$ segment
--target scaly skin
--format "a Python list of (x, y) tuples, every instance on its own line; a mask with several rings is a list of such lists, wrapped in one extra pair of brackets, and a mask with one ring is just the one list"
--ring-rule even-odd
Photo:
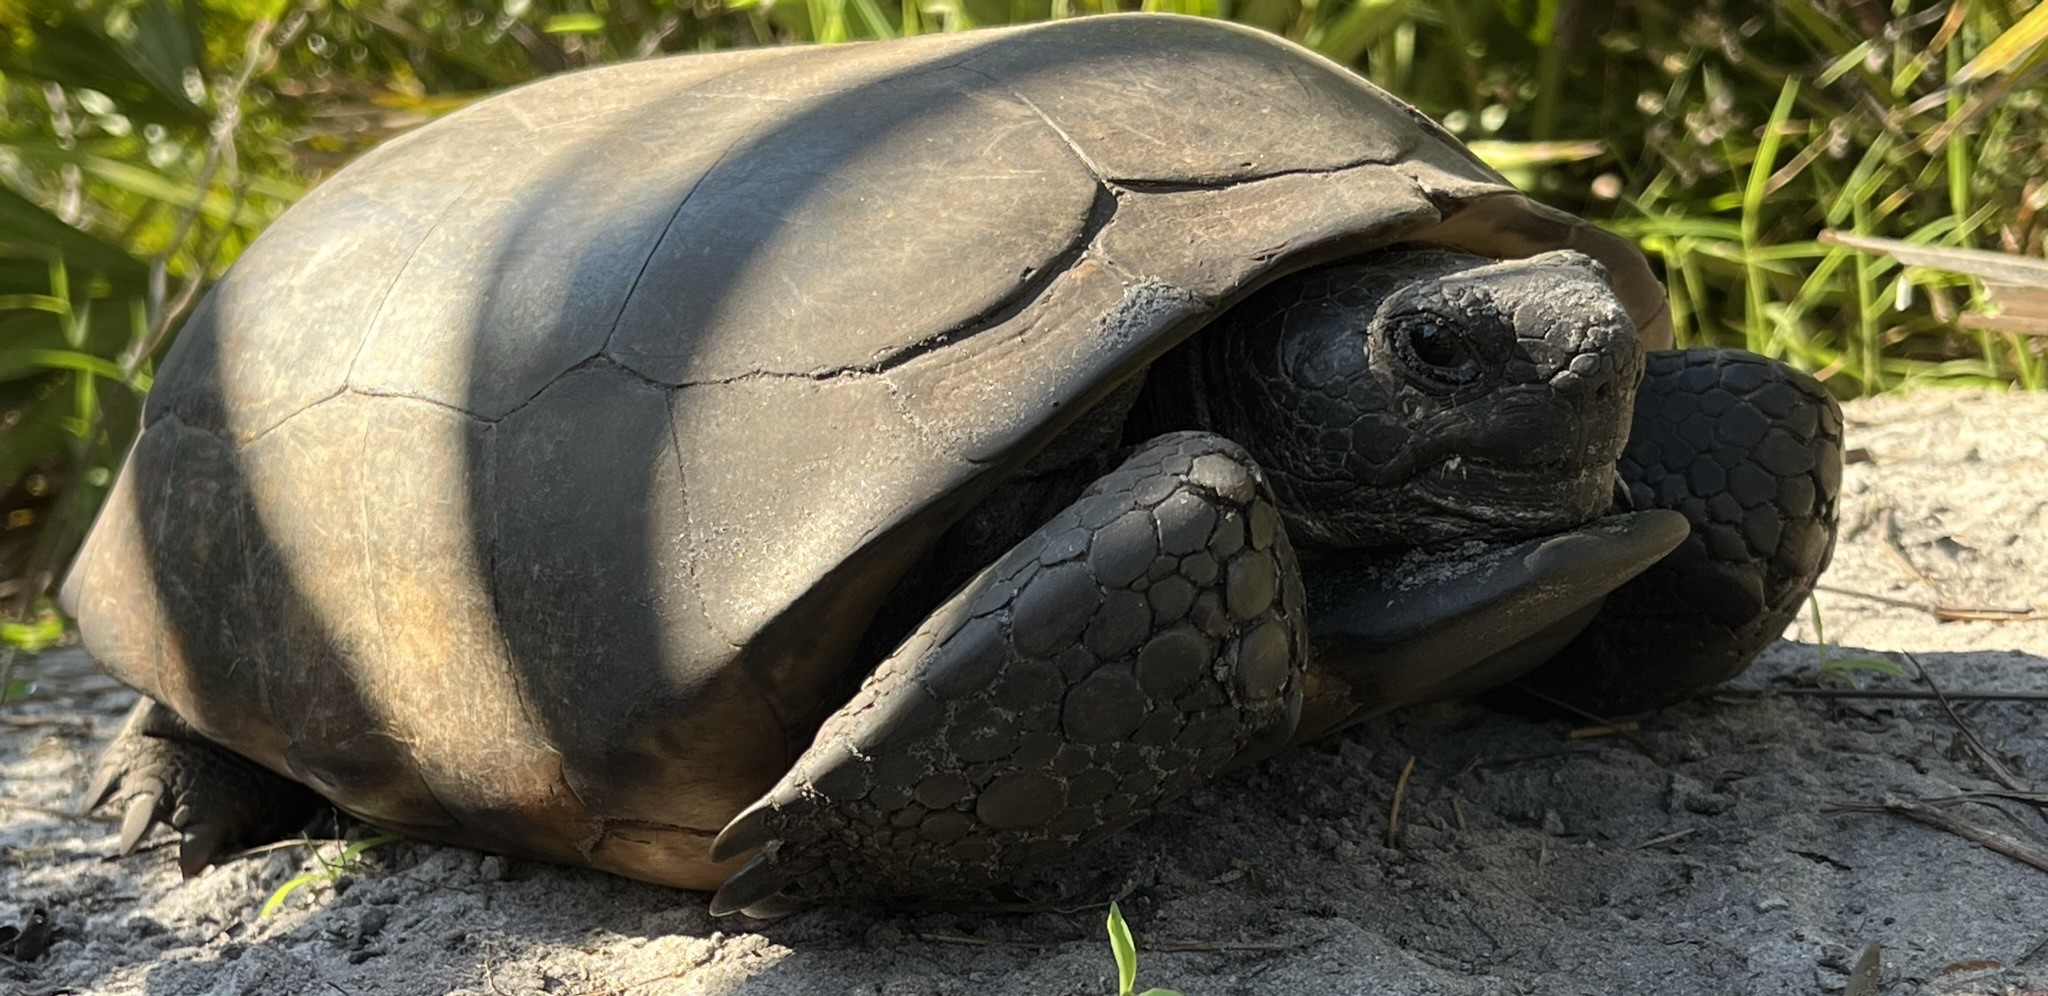
[(733, 821), (714, 847), (714, 858), (762, 850), (717, 893), (712, 912), (778, 912), (794, 901), (835, 895), (908, 893), (997, 882), (1023, 864), (1048, 860), (1136, 821), (1260, 745), (1285, 743), (1298, 720), (1307, 654), (1303, 588), (1295, 559), (1263, 474), (1240, 446), (1206, 433), (1176, 433), (1154, 439), (955, 595), (872, 674), (854, 699), (827, 720), (812, 748), (765, 798)]
[(1657, 708), (1732, 678), (1797, 615), (1832, 555), (1842, 463), (1842, 420), (1839, 407), (1813, 378), (1776, 361), (1733, 349), (1653, 352), (1639, 392), (1631, 436), (1618, 468), (1634, 509), (1667, 508), (1683, 513), (1693, 531), (1677, 550), (1608, 597), (1600, 613), (1572, 644), (1519, 684), (1584, 712), (1609, 716)]
[(87, 811), (115, 801), (125, 812), (119, 848), (123, 855), (133, 853), (151, 828), (160, 822), (180, 833), (179, 865), (184, 876), (191, 877), (234, 848), (270, 841), (307, 822), (320, 800), (308, 787), (277, 775), (205, 739), (169, 709), (145, 697), (138, 702), (103, 757), (85, 798)]

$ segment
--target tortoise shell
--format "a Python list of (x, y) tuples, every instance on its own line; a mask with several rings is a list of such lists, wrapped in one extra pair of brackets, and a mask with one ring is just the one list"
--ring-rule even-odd
[(1626, 242), (1529, 200), (1413, 108), (1300, 46), (1225, 22), (1137, 14), (861, 45), (731, 52), (615, 65), (552, 78), (491, 98), (385, 144), (322, 184), (260, 237), (203, 302), (162, 364), (140, 437), (65, 587), (88, 649), (111, 673), (174, 709), (202, 733), (384, 827), (692, 888), (718, 882), (706, 846), (727, 820), (777, 780), (850, 687), (853, 650), (892, 584), (947, 526), (1104, 395), (1247, 294), (1282, 275), (1398, 242), (1427, 241), (1503, 258), (1574, 247), (1602, 261), (1646, 340), (1668, 337), (1662, 289)]

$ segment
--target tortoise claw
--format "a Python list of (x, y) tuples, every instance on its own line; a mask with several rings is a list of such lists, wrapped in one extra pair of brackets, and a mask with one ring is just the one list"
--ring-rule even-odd
[(721, 916), (736, 912), (743, 912), (774, 898), (790, 881), (789, 875), (771, 865), (768, 855), (762, 854), (753, 858), (725, 881), (712, 898), (709, 909), (712, 916)]
[(810, 902), (785, 895), (776, 895), (757, 903), (749, 905), (741, 911), (742, 915), (758, 920), (775, 920), (801, 911), (812, 905)]
[(157, 821), (157, 812), (160, 796), (157, 791), (144, 791), (133, 796), (126, 805), (119, 840), (119, 853), (124, 856), (133, 854), (142, 840)]
[(233, 835), (228, 827), (218, 822), (205, 822), (182, 829), (178, 858), (180, 871), (183, 878), (190, 879), (201, 873), (226, 851)]
[(305, 821), (317, 799), (306, 788), (274, 774), (201, 737), (161, 705), (145, 698), (139, 703), (103, 758), (85, 795), (85, 812), (112, 803), (123, 810), (118, 847), (120, 855), (131, 855), (156, 825), (167, 825), (180, 834), (179, 868), (188, 879), (239, 843), (269, 841)]
[(712, 842), (710, 856), (713, 861), (724, 861), (768, 843), (774, 836), (769, 820), (772, 810), (768, 800), (764, 799), (753, 804), (732, 819)]
[(96, 772), (86, 791), (80, 812), (89, 813), (103, 805), (110, 799), (119, 787), (121, 771), (117, 767), (103, 764)]

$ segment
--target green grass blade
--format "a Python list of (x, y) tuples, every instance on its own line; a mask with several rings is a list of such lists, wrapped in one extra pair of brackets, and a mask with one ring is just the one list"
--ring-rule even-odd
[(281, 909), (292, 893), (302, 887), (327, 876), (324, 870), (302, 874), (287, 880), (266, 899), (259, 912), (259, 919), (267, 918)]
[(1764, 355), (1776, 355), (1765, 313), (1768, 291), (1765, 272), (1757, 255), (1761, 242), (1763, 203), (1776, 162), (1784, 127), (1796, 103), (1799, 91), (1798, 77), (1786, 80), (1751, 161), (1743, 193), (1740, 225), (1744, 255), (1746, 307), (1745, 316), (1746, 345), (1750, 351)]
[(70, 304), (66, 299), (49, 295), (33, 294), (9, 294), (0, 296), (0, 311), (25, 310), (35, 310), (67, 317), (71, 312)]
[(2048, 42), (2048, 2), (2037, 2), (2031, 11), (2005, 31), (1958, 72), (1953, 79), (1955, 83), (1966, 83), (2000, 73), (2026, 62)]
[(1136, 977), (1137, 959), (1134, 940), (1122, 915), (1118, 904), (1113, 901), (1109, 908), (1106, 925), (1118, 974), (1118, 996), (1131, 996)]
[(72, 350), (42, 349), (23, 350), (20, 357), (27, 365), (60, 370), (68, 370), (104, 378), (118, 382), (125, 382), (127, 378), (119, 365), (103, 358)]

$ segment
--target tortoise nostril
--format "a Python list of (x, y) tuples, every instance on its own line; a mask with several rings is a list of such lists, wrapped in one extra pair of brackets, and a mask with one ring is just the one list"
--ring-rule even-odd
[(1566, 398), (1604, 401), (1611, 396), (1615, 373), (1615, 367), (1598, 354), (1583, 352), (1551, 377), (1550, 383), (1554, 391)]

